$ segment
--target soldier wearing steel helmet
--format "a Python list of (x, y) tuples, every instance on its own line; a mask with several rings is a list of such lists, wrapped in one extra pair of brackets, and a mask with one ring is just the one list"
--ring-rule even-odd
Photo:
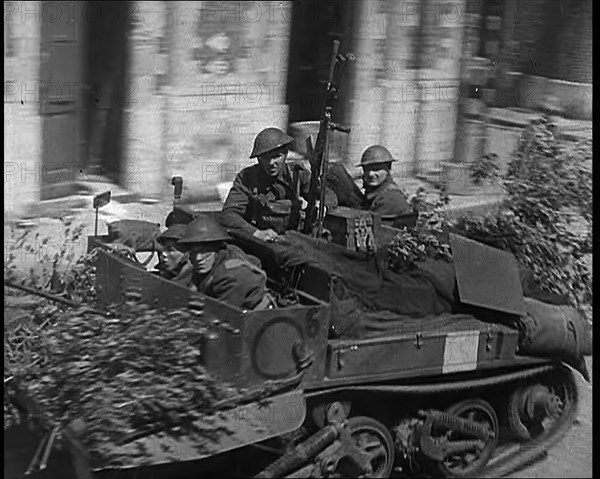
[(175, 282), (185, 284), (190, 282), (192, 271), (192, 267), (189, 261), (189, 256), (178, 242), (180, 241), (187, 228), (187, 223), (174, 223), (167, 230), (158, 235), (156, 239), (159, 248), (159, 262), (156, 268), (160, 273), (160, 276)]
[(398, 185), (395, 183), (391, 174), (391, 164), (396, 161), (385, 147), (378, 145), (373, 145), (365, 150), (361, 158), (361, 162), (357, 166), (363, 167), (363, 177), (364, 195), (362, 208), (381, 215), (391, 217), (395, 217), (410, 213), (410, 209), (407, 198)]
[(163, 232), (156, 237), (156, 242), (159, 253), (159, 261), (156, 267), (162, 277), (177, 282), (188, 282), (191, 271), (191, 266), (188, 256), (178, 243), (186, 229), (186, 227), (194, 218), (194, 213), (190, 210), (180, 205), (176, 205), (166, 218), (165, 223), (167, 230)]
[[(242, 170), (236, 177), (222, 209), (221, 222), (228, 229), (246, 232), (264, 241), (273, 241), (286, 230), (297, 229), (300, 219), (300, 212), (303, 203), (301, 198), (308, 200), (310, 181), (310, 172), (298, 164), (298, 185), (294, 184), (294, 167), (286, 162), (290, 145), (294, 140), (278, 128), (266, 128), (257, 135), (250, 158), (258, 158), (258, 163)], [(328, 189), (325, 196), (325, 207), (330, 209), (337, 207), (337, 199), (334, 193)]]
[(207, 214), (200, 213), (187, 227), (178, 243), (189, 254), (192, 270), (186, 286), (195, 288), (200, 292), (208, 296), (243, 309), (256, 309), (264, 306), (268, 301), (266, 282), (266, 273), (261, 269), (259, 259), (246, 254), (239, 248), (226, 242), (231, 239), (219, 224), (216, 219)]

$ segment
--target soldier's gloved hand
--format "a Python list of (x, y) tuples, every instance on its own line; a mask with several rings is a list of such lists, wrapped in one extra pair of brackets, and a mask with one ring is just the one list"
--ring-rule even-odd
[(308, 203), (304, 198), (300, 198), (301, 204), (301, 210), (306, 210)]
[(277, 239), (279, 235), (273, 230), (271, 229), (268, 229), (264, 230), (256, 230), (253, 236), (263, 241), (269, 242), (273, 241)]

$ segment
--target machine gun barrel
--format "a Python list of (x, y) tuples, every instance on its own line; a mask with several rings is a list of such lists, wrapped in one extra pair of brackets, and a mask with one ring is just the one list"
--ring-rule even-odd
[[(311, 234), (320, 237), (323, 232), (324, 204), (328, 159), (328, 138), (330, 129), (348, 133), (350, 129), (333, 122), (331, 118), (331, 112), (338, 90), (335, 84), (335, 77), (336, 67), (346, 59), (339, 52), (340, 41), (334, 40), (326, 91), (317, 138), (313, 149), (308, 148), (311, 168), (311, 178), (308, 202), (303, 230), (303, 234)], [(317, 210), (317, 200), (319, 200), (319, 206)]]
[(334, 80), (335, 67), (337, 63), (340, 43), (338, 40), (334, 40), (332, 54), (330, 62), (330, 67), (328, 77), (328, 89), (329, 89)]

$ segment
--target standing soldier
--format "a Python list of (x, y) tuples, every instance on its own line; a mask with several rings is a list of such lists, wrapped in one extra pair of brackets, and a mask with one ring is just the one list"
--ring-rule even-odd
[(230, 238), (215, 219), (207, 214), (199, 213), (194, 221), (189, 223), (179, 242), (187, 252), (193, 267), (193, 271), (186, 286), (195, 288), (200, 292), (208, 296), (240, 308), (250, 310), (269, 306), (269, 299), (266, 284), (266, 273), (261, 269), (259, 260), (253, 256), (247, 255), (238, 247), (227, 243)]
[(411, 213), (407, 198), (400, 188), (394, 181), (391, 174), (391, 164), (396, 161), (385, 147), (378, 145), (373, 145), (366, 149), (363, 153), (360, 164), (356, 165), (363, 167), (363, 185), (365, 190), (363, 204), (363, 209), (376, 213), (382, 216), (395, 217)]
[[(294, 140), (278, 128), (266, 128), (257, 135), (250, 158), (257, 157), (258, 163), (242, 170), (237, 176), (222, 209), (221, 222), (228, 229), (246, 232), (264, 241), (272, 241), (285, 231), (298, 228), (300, 220), (300, 211), (303, 205), (302, 198), (308, 201), (310, 182), (310, 172), (300, 165), (293, 166), (286, 163), (289, 146)], [(331, 209), (337, 207), (337, 199), (334, 193), (328, 189), (325, 196), (325, 207)]]

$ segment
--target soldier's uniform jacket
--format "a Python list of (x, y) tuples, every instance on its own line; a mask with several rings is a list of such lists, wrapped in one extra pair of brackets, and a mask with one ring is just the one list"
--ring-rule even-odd
[(372, 190), (366, 190), (364, 198), (363, 208), (372, 212), (385, 216), (398, 216), (410, 213), (410, 208), (406, 197), (397, 184), (393, 180), (392, 176), (388, 176), (384, 182)]
[(263, 299), (267, 291), (266, 284), (266, 274), (260, 267), (260, 261), (256, 258), (246, 254), (239, 248), (233, 245), (228, 245), (223, 249), (217, 252), (213, 268), (206, 274), (195, 273), (190, 263), (186, 264), (179, 275), (171, 280), (188, 287), (194, 287), (200, 292), (208, 296), (240, 308), (250, 310), (255, 308)]
[[(308, 201), (310, 182), (310, 172), (298, 164), (299, 196), (294, 185), (294, 164), (286, 163), (277, 178), (273, 178), (266, 174), (260, 164), (256, 164), (242, 170), (237, 176), (222, 209), (221, 222), (227, 229), (240, 230), (252, 234), (258, 229), (265, 229), (270, 228), (280, 234), (287, 230), (297, 229), (300, 219), (301, 197)], [(327, 189), (325, 196), (325, 206), (329, 209), (335, 208), (337, 204), (337, 198), (331, 190)]]

